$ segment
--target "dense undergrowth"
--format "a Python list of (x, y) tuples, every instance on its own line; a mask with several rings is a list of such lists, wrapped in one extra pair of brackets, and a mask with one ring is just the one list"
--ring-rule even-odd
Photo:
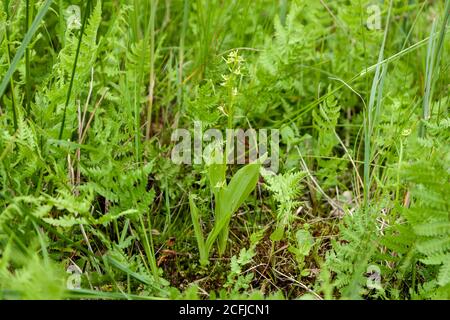
[[(0, 298), (9, 299), (119, 298), (124, 299), (192, 298), (379, 299), (450, 299), (450, 214), (449, 21), (449, 1), (283, 0), (279, 1), (127, 0), (83, 1), (53, 0), (3, 0), (0, 9)], [(177, 127), (194, 130), (194, 121), (201, 121), (204, 130), (209, 128), (280, 129), (279, 171), (274, 175), (257, 164), (239, 165), (177, 164), (171, 161), (172, 133)]]

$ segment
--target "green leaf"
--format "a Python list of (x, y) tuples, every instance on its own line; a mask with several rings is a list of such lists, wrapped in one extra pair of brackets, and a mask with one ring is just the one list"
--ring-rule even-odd
[(200, 262), (203, 266), (204, 265), (208, 264), (208, 256), (209, 250), (206, 250), (204, 238), (202, 230), (200, 225), (198, 208), (197, 207), (194, 201), (194, 195), (191, 194), (189, 197), (190, 210), (192, 221), (194, 228), (194, 232), (197, 240), (200, 256)]
[(242, 204), (248, 196), (255, 188), (259, 177), (260, 164), (248, 164), (236, 173), (226, 188), (220, 190), (216, 204), (216, 222), (206, 241), (206, 249), (209, 251), (218, 236), (225, 227), (225, 232), (219, 246), (220, 253), (223, 253), (226, 244), (227, 232), (227, 227), (233, 214)]
[(301, 255), (306, 256), (308, 255), (311, 249), (314, 244), (314, 240), (311, 234), (306, 230), (301, 229), (296, 232), (296, 234), (297, 246), (298, 250)]
[(41, 22), (48, 10), (53, 1), (51, 0), (47, 0), (41, 8), (37, 14), (35, 19), (32, 24), (25, 36), (14, 57), (7, 72), (2, 81), (0, 85), (0, 99), (3, 94), (8, 84), (10, 79), (17, 67), (18, 63), (24, 54), (27, 47), (38, 28)]
[(248, 196), (254, 189), (258, 181), (260, 168), (260, 164), (249, 164), (239, 170), (233, 177), (230, 182), (221, 200), (228, 206), (229, 212), (234, 213), (242, 204)]
[(83, 218), (77, 218), (70, 216), (66, 216), (57, 219), (51, 218), (43, 218), (44, 221), (53, 226), (58, 227), (69, 228), (75, 226), (73, 225), (88, 224), (88, 222)]
[(445, 235), (450, 233), (450, 223), (445, 221), (438, 221), (434, 222), (421, 224), (417, 226), (414, 227), (414, 230), (418, 235), (423, 236), (432, 236)]
[(274, 232), (270, 235), (270, 239), (273, 241), (279, 241), (283, 238), (284, 232), (284, 228), (280, 226), (276, 228)]
[(448, 254), (446, 259), (443, 264), (440, 268), (438, 277), (438, 281), (439, 285), (444, 286), (445, 286), (450, 283), (450, 254)]
[(215, 196), (217, 197), (218, 195), (219, 190), (226, 187), (226, 165), (222, 164), (212, 164), (208, 166), (208, 174), (211, 187)]
[(127, 215), (135, 214), (139, 213), (139, 211), (135, 209), (130, 209), (117, 213), (114, 214), (110, 213), (106, 214), (99, 218), (100, 219), (95, 220), (95, 224), (106, 224), (115, 220), (116, 220), (121, 217)]

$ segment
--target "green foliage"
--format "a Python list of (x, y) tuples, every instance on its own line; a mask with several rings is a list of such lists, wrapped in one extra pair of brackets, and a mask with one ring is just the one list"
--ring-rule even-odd
[(259, 178), (260, 164), (256, 163), (246, 165), (236, 172), (228, 184), (227, 184), (225, 176), (226, 165), (220, 164), (211, 164), (209, 167), (209, 176), (211, 188), (215, 197), (215, 223), (205, 242), (200, 226), (198, 209), (195, 203), (192, 194), (189, 199), (192, 219), (200, 253), (200, 261), (202, 265), (207, 265), (210, 252), (214, 243), (218, 239), (218, 244), (219, 254), (223, 254), (226, 248), (228, 238), (229, 224), (232, 216), (235, 212), (243, 203), (254, 189)]
[[(402, 269), (412, 270), (416, 278), (420, 277), (422, 285), (416, 290), (413, 286), (410, 290), (411, 295), (423, 298), (450, 298), (450, 283), (449, 266), (450, 249), (448, 240), (450, 232), (450, 203), (448, 199), (450, 173), (448, 165), (449, 161), (449, 150), (448, 145), (441, 145), (437, 148), (425, 146), (420, 139), (415, 143), (411, 144), (411, 148), (416, 149), (420, 154), (417, 159), (406, 165), (403, 171), (403, 175), (410, 187), (411, 202), (410, 207), (401, 209), (404, 222), (400, 227), (395, 226), (386, 240), (387, 247), (399, 255), (398, 264), (402, 265)], [(444, 134), (448, 140), (448, 131), (445, 127), (433, 126), (435, 135)], [(427, 172), (423, 170), (424, 166), (428, 168)], [(440, 123), (446, 122), (443, 119)], [(422, 152), (426, 150), (430, 152)]]
[[(0, 7), (0, 299), (155, 299), (269, 299), (273, 298), (330, 299), (450, 299), (449, 106), (449, 1), (392, 1), (379, 2), (381, 29), (370, 27), (369, 1), (248, 1), (158, 1), (136, 0), (60, 1), (3, 1)], [(238, 166), (217, 164), (211, 158), (193, 166), (174, 164), (169, 157), (174, 144), (170, 139), (175, 128), (192, 128), (192, 121), (201, 121), (202, 129), (278, 129), (280, 134), (279, 172), (269, 174), (257, 162)], [(77, 276), (75, 289), (70, 285)]]
[(264, 177), (266, 181), (266, 188), (271, 192), (272, 192), (275, 199), (278, 204), (276, 222), (277, 220), (277, 228), (271, 236), (272, 240), (276, 241), (281, 239), (286, 228), (290, 229), (290, 226), (294, 219), (295, 215), (294, 211), (298, 208), (301, 203), (298, 198), (302, 189), (300, 182), (305, 178), (306, 174), (303, 172), (292, 172), (281, 175), (272, 175), (270, 172), (264, 171)]
[(224, 287), (232, 287), (232, 294), (235, 294), (241, 290), (246, 290), (249, 288), (249, 284), (253, 278), (254, 274), (252, 273), (242, 274), (243, 272), (242, 268), (252, 262), (252, 259), (255, 254), (254, 249), (247, 250), (244, 248), (239, 252), (239, 257), (233, 256), (231, 259), (230, 267), (230, 271), (227, 276), (227, 282)]
[[(312, 114), (314, 122), (314, 126), (317, 131), (318, 135), (317, 142), (319, 155), (326, 156), (330, 155), (333, 147), (337, 144), (337, 140), (335, 134), (336, 125), (337, 125), (340, 114), (341, 108), (336, 100), (332, 94), (325, 101), (325, 102), (320, 105), (318, 110), (313, 110)], [(330, 88), (327, 92), (331, 92)]]
[(304, 271), (301, 275), (307, 275), (307, 271), (303, 270), (305, 262), (305, 257), (309, 256), (311, 250), (314, 244), (314, 240), (312, 236), (308, 230), (304, 229), (299, 229), (295, 234), (295, 244), (290, 246), (288, 250), (295, 255), (296, 261), (298, 265), (299, 270)]
[(366, 275), (368, 268), (375, 259), (375, 254), (378, 249), (379, 233), (377, 228), (376, 211), (366, 212), (361, 210), (352, 214), (347, 214), (344, 218), (344, 222), (340, 227), (340, 236), (338, 240), (333, 242), (333, 250), (328, 251), (326, 259), (325, 267), (335, 274), (332, 284), (340, 293), (342, 298), (353, 299), (358, 299), (367, 293), (367, 282), (368, 278)]
[[(66, 289), (65, 282), (66, 276), (61, 268), (53, 262), (47, 261), (43, 261), (36, 255), (29, 257), (19, 257), (11, 252), (3, 252), (3, 260), (0, 267), (0, 299), (15, 300), (19, 299), (30, 300), (54, 300), (63, 298)], [(16, 270), (12, 273), (9, 269), (13, 264)], [(9, 255), (15, 256), (13, 261), (9, 261)]]

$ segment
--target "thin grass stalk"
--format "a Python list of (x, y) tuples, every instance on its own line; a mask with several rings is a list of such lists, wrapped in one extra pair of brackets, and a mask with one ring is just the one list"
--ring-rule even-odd
[(147, 212), (147, 218), (149, 225), (148, 232), (143, 221), (142, 217), (139, 218), (140, 223), (142, 231), (141, 231), (144, 237), (144, 241), (143, 242), (144, 248), (147, 258), (147, 260), (150, 266), (150, 269), (153, 275), (154, 279), (158, 281), (159, 277), (158, 271), (153, 244), (152, 229), (150, 217), (150, 216)]
[(186, 31), (187, 29), (189, 13), (189, 7), (190, 5), (189, 0), (184, 0), (183, 14), (183, 18), (179, 47), (179, 52), (178, 65), (179, 63), (178, 72), (178, 82), (177, 99), (178, 105), (182, 105), (182, 95), (183, 73), (184, 59), (185, 43)]
[[(437, 42), (435, 38), (437, 34), (436, 33), (437, 20), (433, 21), (431, 33), (429, 38), (427, 52), (426, 60), (425, 83), (425, 87), (422, 108), (422, 118), (425, 122), (429, 120), (431, 115), (431, 104), (438, 73), (437, 74), (438, 67), (440, 63), (443, 45), (450, 14), (450, 0), (446, 0), (445, 7), (445, 15), (443, 19), (442, 25)], [(426, 128), (424, 123), (422, 123), (419, 130), (419, 136), (423, 138), (426, 134)]]
[(64, 128), (66, 116), (67, 108), (69, 104), (75, 76), (77, 64), (81, 46), (83, 36), (87, 20), (87, 16), (89, 15), (89, 11), (90, 5), (92, 0), (88, 0), (86, 3), (85, 12), (83, 19), (82, 24), (80, 31), (80, 36), (78, 41), (77, 48), (74, 60), (69, 87), (67, 93), (66, 101), (64, 107), (62, 120), (58, 139), (62, 139)]
[[(14, 81), (12, 77), (10, 79), (10, 86), (12, 95), (11, 96), (11, 104), (13, 113), (13, 117), (14, 129), (16, 131), (18, 127), (17, 122), (17, 108), (15, 100), (15, 90)], [(7, 50), (7, 55), (8, 63), (11, 67), (11, 58), (10, 41), (9, 28), (5, 27), (6, 44)], [(9, 1), (5, 1), (4, 5), (6, 14), (6, 16), (7, 22), (10, 18), (8, 5), (9, 7)]]
[[(276, 128), (282, 128), (291, 124), (298, 120), (313, 109), (315, 107), (324, 101), (328, 98), (341, 90), (346, 84), (341, 84), (343, 85), (338, 86), (329, 92), (323, 95), (319, 98), (302, 108), (296, 111), (289, 115), (289, 119), (283, 119), (273, 122), (273, 126)], [(430, 37), (426, 37), (405, 49), (401, 51), (396, 53), (380, 62), (373, 65), (363, 70), (350, 79), (345, 83), (352, 83), (357, 80), (361, 78), (366, 76), (376, 70), (379, 64), (386, 64), (395, 61), (399, 59), (407, 54), (417, 50), (428, 43)], [(444, 33), (447, 34), (450, 30), (446, 29)]]
[[(26, 113), (28, 113), (30, 108), (31, 94), (31, 83), (30, 52), (29, 48), (27, 46), (25, 54), (25, 75), (26, 81), (25, 85), (26, 107)], [(25, 30), (29, 31), (28, 30), (30, 26), (30, 0), (26, 0), (26, 13), (25, 26)]]
[[(433, 21), (433, 22), (427, 50), (426, 61), (425, 81), (425, 85), (424, 96), (422, 106), (422, 118), (424, 121), (428, 121), (430, 117), (430, 106), (432, 81), (434, 68), (434, 61), (433, 57), (435, 56), (436, 46), (435, 38), (436, 20)], [(419, 130), (419, 136), (424, 138), (426, 129), (425, 128), (424, 123), (422, 123)]]
[[(3, 95), (14, 73), (18, 66), (19, 61), (23, 56), (27, 47), (38, 28), (53, 1), (54, 0), (46, 0), (39, 11), (31, 26), (28, 30), (18, 49), (17, 50), (16, 54), (10, 64), (8, 70), (2, 80), (0, 84), (0, 100)], [(15, 126), (17, 129), (17, 120), (15, 120)], [(14, 119), (16, 119), (16, 115), (14, 113)], [(6, 6), (7, 2), (4, 2), (5, 6)], [(14, 108), (13, 112), (17, 111)]]
[(147, 115), (146, 130), (146, 140), (149, 140), (151, 135), (152, 116), (153, 108), (154, 95), (155, 79), (155, 24), (156, 14), (158, 2), (157, 0), (152, 0), (150, 8), (150, 46), (151, 44), (150, 53), (151, 55), (150, 60), (150, 76), (149, 83), (148, 106)]
[(384, 51), (387, 39), (392, 8), (393, 0), (391, 0), (389, 4), (389, 8), (383, 40), (379, 54), (378, 61), (373, 80), (368, 104), (365, 115), (364, 128), (364, 174), (363, 178), (364, 184), (364, 206), (367, 208), (370, 190), (370, 169), (372, 153), (371, 136), (376, 123), (374, 117), (376, 114), (374, 107), (376, 100), (378, 105), (377, 109), (379, 109), (379, 105), (381, 102), (381, 95), (376, 93), (382, 91), (382, 86), (380, 85), (383, 81), (385, 73), (382, 69), (384, 57)]

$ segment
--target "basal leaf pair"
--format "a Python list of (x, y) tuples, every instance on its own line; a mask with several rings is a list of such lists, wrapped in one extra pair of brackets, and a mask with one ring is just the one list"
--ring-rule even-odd
[(232, 216), (236, 211), (240, 207), (255, 188), (259, 177), (260, 163), (251, 163), (238, 170), (227, 185), (226, 178), (226, 165), (220, 164), (211, 164), (208, 168), (208, 175), (215, 202), (215, 221), (212, 229), (205, 240), (200, 223), (200, 215), (199, 210), (195, 202), (195, 197), (192, 193), (189, 199), (191, 215), (195, 233), (200, 253), (200, 264), (207, 265), (209, 261), (209, 256), (214, 243), (218, 240), (218, 249), (220, 256), (225, 252), (229, 233), (229, 224)]

